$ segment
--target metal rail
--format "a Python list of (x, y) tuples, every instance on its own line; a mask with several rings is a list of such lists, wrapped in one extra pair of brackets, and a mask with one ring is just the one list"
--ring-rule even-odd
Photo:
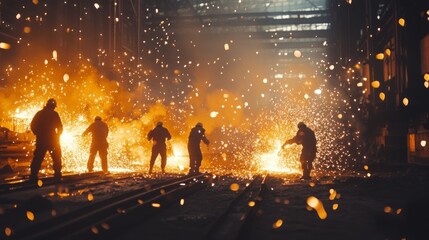
[(136, 177), (132, 176), (128, 176), (126, 177), (122, 177), (118, 178), (108, 179), (92, 183), (86, 183), (82, 184), (76, 183), (78, 184), (73, 184), (66, 186), (67, 189), (70, 194), (71, 194), (74, 192), (78, 192), (79, 190), (88, 189), (88, 190), (92, 188), (97, 186), (111, 183), (114, 181), (120, 181), (129, 179), (133, 179)]
[(244, 239), (244, 233), (248, 231), (249, 226), (255, 215), (265, 192), (266, 187), (265, 184), (267, 177), (267, 175), (263, 176), (256, 176), (253, 180), (230, 204), (224, 212), (209, 228), (204, 239), (209, 240), (221, 240)]
[(163, 207), (179, 200), (181, 198), (203, 188), (209, 183), (210, 179), (208, 173), (194, 176), (186, 176), (178, 179), (170, 180), (151, 186), (145, 186), (140, 189), (134, 190), (121, 195), (92, 204), (74, 211), (28, 227), (17, 230), (10, 236), (10, 239), (109, 239), (123, 231), (126, 227), (136, 223), (136, 220), (143, 221), (148, 217), (155, 214), (162, 209), (159, 206)]
[[(33, 182), (26, 180), (22, 179), (18, 179), (7, 183), (0, 184), (0, 194), (4, 194), (23, 190), (34, 189), (39, 187), (37, 182)], [(104, 173), (101, 172), (95, 172), (91, 173), (75, 174), (68, 175), (64, 175), (62, 178), (61, 184), (67, 184), (74, 182), (92, 178), (98, 177)], [(60, 184), (54, 177), (45, 177), (39, 179), (43, 183), (42, 187), (49, 186), (57, 184)]]

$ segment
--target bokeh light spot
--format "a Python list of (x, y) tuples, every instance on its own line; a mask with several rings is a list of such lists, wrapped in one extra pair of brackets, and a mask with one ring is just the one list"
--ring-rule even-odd
[(240, 187), (239, 184), (235, 183), (234, 183), (230, 185), (230, 190), (233, 191), (238, 191)]

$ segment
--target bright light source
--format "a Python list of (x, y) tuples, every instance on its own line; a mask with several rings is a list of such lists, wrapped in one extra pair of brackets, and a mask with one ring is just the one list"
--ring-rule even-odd
[(376, 55), (376, 59), (379, 60), (383, 60), (384, 58), (384, 53), (379, 53)]
[(31, 32), (31, 28), (27, 26), (25, 27), (24, 28), (24, 33), (28, 33), (27, 34)]
[(278, 219), (273, 225), (272, 227), (275, 229), (280, 228), (283, 224), (283, 220), (282, 219)]
[(101, 8), (99, 7), (101, 6), (97, 3), (94, 3), (94, 7), (97, 9)]
[(64, 82), (67, 82), (69, 79), (69, 75), (68, 74), (64, 74), (63, 77)]
[(361, 68), (361, 66), (358, 62), (356, 65), (355, 63), (355, 68), (358, 70), (362, 69)]
[(55, 49), (52, 53), (52, 59), (54, 60), (58, 60), (58, 54), (56, 50)]
[(315, 209), (319, 217), (319, 218), (323, 220), (327, 218), (327, 213), (324, 208), (323, 205), (323, 204), (320, 200), (313, 196), (310, 196), (307, 200), (307, 205), (312, 208)]
[(391, 50), (387, 48), (385, 51), (385, 54), (388, 56), (392, 55), (391, 54)]
[(329, 192), (330, 193), (329, 200), (334, 200), (337, 194), (337, 193), (334, 189), (330, 189)]
[(33, 221), (34, 221), (35, 217), (33, 212), (29, 211), (27, 211), (26, 214), (28, 220)]
[(226, 42), (224, 45), (224, 50), (227, 51), (230, 49), (229, 46), (228, 42), (227, 44)]
[(10, 47), (10, 44), (4, 42), (0, 42), (0, 49), (6, 49), (4, 50), (10, 49), (11, 45)]
[(301, 51), (297, 50), (294, 51), (294, 55), (296, 58), (300, 58), (302, 55)]
[(379, 97), (383, 102), (385, 99), (385, 95), (382, 91), (379, 95)]
[(9, 237), (12, 233), (12, 229), (8, 227), (6, 227), (4, 233), (5, 231), (5, 235)]
[(409, 100), (406, 98), (404, 98), (403, 101), (404, 106), (407, 106), (409, 104)]
[(89, 193), (87, 196), (88, 201), (93, 201), (94, 199), (94, 198), (93, 194)]
[(376, 80), (372, 82), (371, 85), (373, 88), (379, 88), (380, 86), (380, 82)]
[(427, 143), (426, 140), (421, 140), (420, 143), (421, 146), (424, 147), (425, 147)]
[(239, 190), (240, 186), (236, 183), (234, 183), (230, 185), (230, 190), (235, 192)]

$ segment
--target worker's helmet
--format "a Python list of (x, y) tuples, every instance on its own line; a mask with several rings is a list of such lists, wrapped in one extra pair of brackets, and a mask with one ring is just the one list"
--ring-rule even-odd
[(162, 126), (164, 124), (160, 121), (158, 122), (157, 122), (156, 126)]
[(55, 99), (51, 98), (47, 101), (46, 106), (47, 106), (55, 108), (57, 105), (57, 103)]
[(299, 122), (297, 126), (299, 127), (297, 128), (300, 128), (306, 126), (305, 123), (301, 122)]
[(203, 127), (203, 124), (200, 122), (199, 121), (196, 125), (196, 126), (201, 127)]
[(101, 121), (103, 119), (99, 116), (96, 116), (94, 120), (97, 121)]

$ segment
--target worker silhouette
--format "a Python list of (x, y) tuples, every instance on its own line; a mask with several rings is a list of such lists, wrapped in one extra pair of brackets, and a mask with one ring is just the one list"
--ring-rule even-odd
[(167, 128), (163, 127), (163, 123), (162, 122), (158, 122), (155, 128), (150, 131), (147, 136), (147, 137), (149, 141), (153, 140), (152, 151), (150, 161), (149, 175), (150, 173), (151, 175), (155, 161), (158, 155), (161, 155), (161, 165), (162, 173), (165, 173), (165, 169), (167, 161), (167, 151), (166, 140), (170, 140), (171, 139), (171, 135)]
[(208, 146), (210, 141), (206, 138), (205, 133), (205, 129), (203, 128), (203, 124), (199, 122), (196, 126), (191, 129), (188, 140), (188, 150), (190, 161), (190, 167), (189, 174), (197, 174), (199, 173), (199, 169), (201, 165), (202, 159), (203, 159), (202, 154), (200, 147), (200, 142), (202, 141)]
[(30, 175), (30, 181), (37, 181), (40, 168), (43, 160), (47, 151), (49, 151), (53, 161), (54, 177), (56, 181), (61, 181), (62, 173), (61, 175), (62, 163), (62, 155), (60, 143), (60, 137), (63, 131), (63, 126), (59, 114), (53, 110), (57, 107), (57, 103), (55, 99), (51, 98), (47, 102), (44, 108), (36, 113), (31, 122), (30, 126), (32, 131), (36, 136), (36, 145), (33, 158), (30, 167), (31, 172)]
[(291, 144), (293, 143), (302, 145), (302, 150), (300, 158), (301, 166), (302, 166), (303, 174), (302, 178), (307, 180), (311, 178), (310, 175), (312, 168), (312, 164), (316, 156), (317, 148), (316, 146), (317, 142), (314, 131), (307, 127), (305, 123), (299, 121), (298, 126), (298, 131), (294, 138), (287, 140), (282, 146), (282, 150), (287, 144)]
[(107, 157), (109, 145), (107, 139), (109, 131), (107, 124), (103, 122), (101, 116), (96, 116), (93, 123), (91, 123), (87, 129), (82, 133), (82, 136), (86, 136), (89, 132), (92, 135), (92, 139), (90, 148), (90, 152), (87, 164), (87, 168), (88, 172), (93, 172), (94, 162), (97, 152), (100, 158), (103, 173), (108, 173), (108, 161)]

